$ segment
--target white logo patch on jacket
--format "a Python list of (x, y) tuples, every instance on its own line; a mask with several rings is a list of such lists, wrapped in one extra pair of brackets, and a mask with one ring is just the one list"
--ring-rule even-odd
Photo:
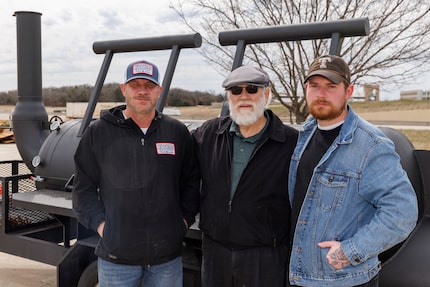
[(175, 155), (175, 144), (173, 143), (156, 143), (156, 148), (157, 154), (162, 155)]

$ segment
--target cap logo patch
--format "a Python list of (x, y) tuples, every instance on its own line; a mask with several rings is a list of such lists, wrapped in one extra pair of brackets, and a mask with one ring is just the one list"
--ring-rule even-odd
[(174, 156), (176, 154), (175, 149), (175, 144), (173, 143), (163, 143), (159, 142), (161, 143), (156, 143), (156, 150), (157, 154), (162, 155), (172, 155)]
[(333, 60), (329, 57), (323, 57), (325, 58), (321, 58), (318, 60), (320, 64), (320, 68), (325, 69), (327, 69), (328, 68), (327, 63), (329, 63)]
[(153, 74), (153, 66), (149, 64), (145, 63), (137, 63), (133, 65), (132, 74), (147, 74), (152, 76)]

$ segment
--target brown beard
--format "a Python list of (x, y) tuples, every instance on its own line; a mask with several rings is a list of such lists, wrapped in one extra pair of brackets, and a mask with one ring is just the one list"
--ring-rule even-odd
[[(345, 104), (338, 108), (334, 107), (330, 102), (323, 100), (316, 100), (309, 104), (309, 111), (310, 113), (315, 119), (320, 120), (331, 120), (336, 118), (341, 115), (344, 110), (345, 110), (346, 106)], [(321, 107), (317, 107), (315, 106), (319, 103), (323, 103), (327, 106)]]

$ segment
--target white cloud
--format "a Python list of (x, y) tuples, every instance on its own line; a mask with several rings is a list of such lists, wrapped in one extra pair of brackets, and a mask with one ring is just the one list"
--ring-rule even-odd
[[(41, 13), (42, 47), (42, 87), (53, 87), (85, 84), (94, 85), (102, 63), (104, 55), (96, 55), (93, 51), (92, 46), (94, 42), (112, 40), (141, 38), (179, 34), (187, 34), (191, 32), (180, 20), (174, 11), (170, 9), (168, 0), (149, 1), (133, 0), (123, 1), (115, 0), (99, 2), (84, 0), (69, 1), (66, 5), (53, 0), (3, 0), (0, 6), (1, 43), (0, 56), (1, 67), (0, 72), (0, 91), (13, 90), (17, 88), (16, 67), (16, 18), (12, 16), (16, 11), (32, 11)], [(183, 49), (179, 58), (171, 86), (194, 90), (222, 92), (221, 83), (223, 78), (193, 49)], [(163, 77), (170, 55), (170, 50), (115, 54), (111, 63), (106, 82), (122, 82), (123, 72), (128, 63), (138, 59), (146, 59), (158, 65)]]
[[(191, 33), (189, 29), (182, 23), (174, 10), (169, 8), (169, 0), (146, 1), (138, 0), (129, 0), (125, 1), (115, 0), (96, 1), (82, 0), (63, 2), (52, 0), (1, 0), (0, 5), (1, 46), (0, 51), (0, 91), (15, 90), (17, 86), (16, 59), (16, 18), (12, 16), (15, 11), (33, 11), (42, 13), (41, 19), (42, 39), (42, 75), (43, 87), (53, 87), (85, 84), (94, 85), (103, 60), (103, 55), (96, 55), (93, 51), (92, 46), (95, 41), (118, 40)], [(221, 84), (223, 77), (193, 49), (183, 49), (179, 58), (171, 86), (193, 90), (222, 92)], [(123, 53), (115, 55), (106, 78), (106, 82), (118, 82), (122, 81), (124, 69), (129, 62), (139, 59), (146, 59), (158, 65), (163, 77), (170, 55), (170, 51), (155, 51), (153, 52)], [(426, 74), (423, 78), (402, 89), (430, 89), (430, 83)], [(382, 99), (394, 99), (399, 98), (399, 91), (383, 91)]]

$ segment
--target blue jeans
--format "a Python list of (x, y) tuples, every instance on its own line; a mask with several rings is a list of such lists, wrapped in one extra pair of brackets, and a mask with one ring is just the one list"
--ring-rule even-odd
[(182, 258), (178, 256), (177, 258), (165, 263), (148, 267), (137, 265), (129, 265), (117, 264), (98, 258), (98, 267), (99, 287), (135, 287), (139, 286), (146, 287), (183, 287), (183, 281)]
[[(368, 282), (360, 285), (356, 285), (355, 287), (378, 287), (379, 285), (379, 275), (376, 275), (375, 277)], [(293, 285), (288, 285), (287, 286), (293, 287), (297, 287), (299, 286)]]

